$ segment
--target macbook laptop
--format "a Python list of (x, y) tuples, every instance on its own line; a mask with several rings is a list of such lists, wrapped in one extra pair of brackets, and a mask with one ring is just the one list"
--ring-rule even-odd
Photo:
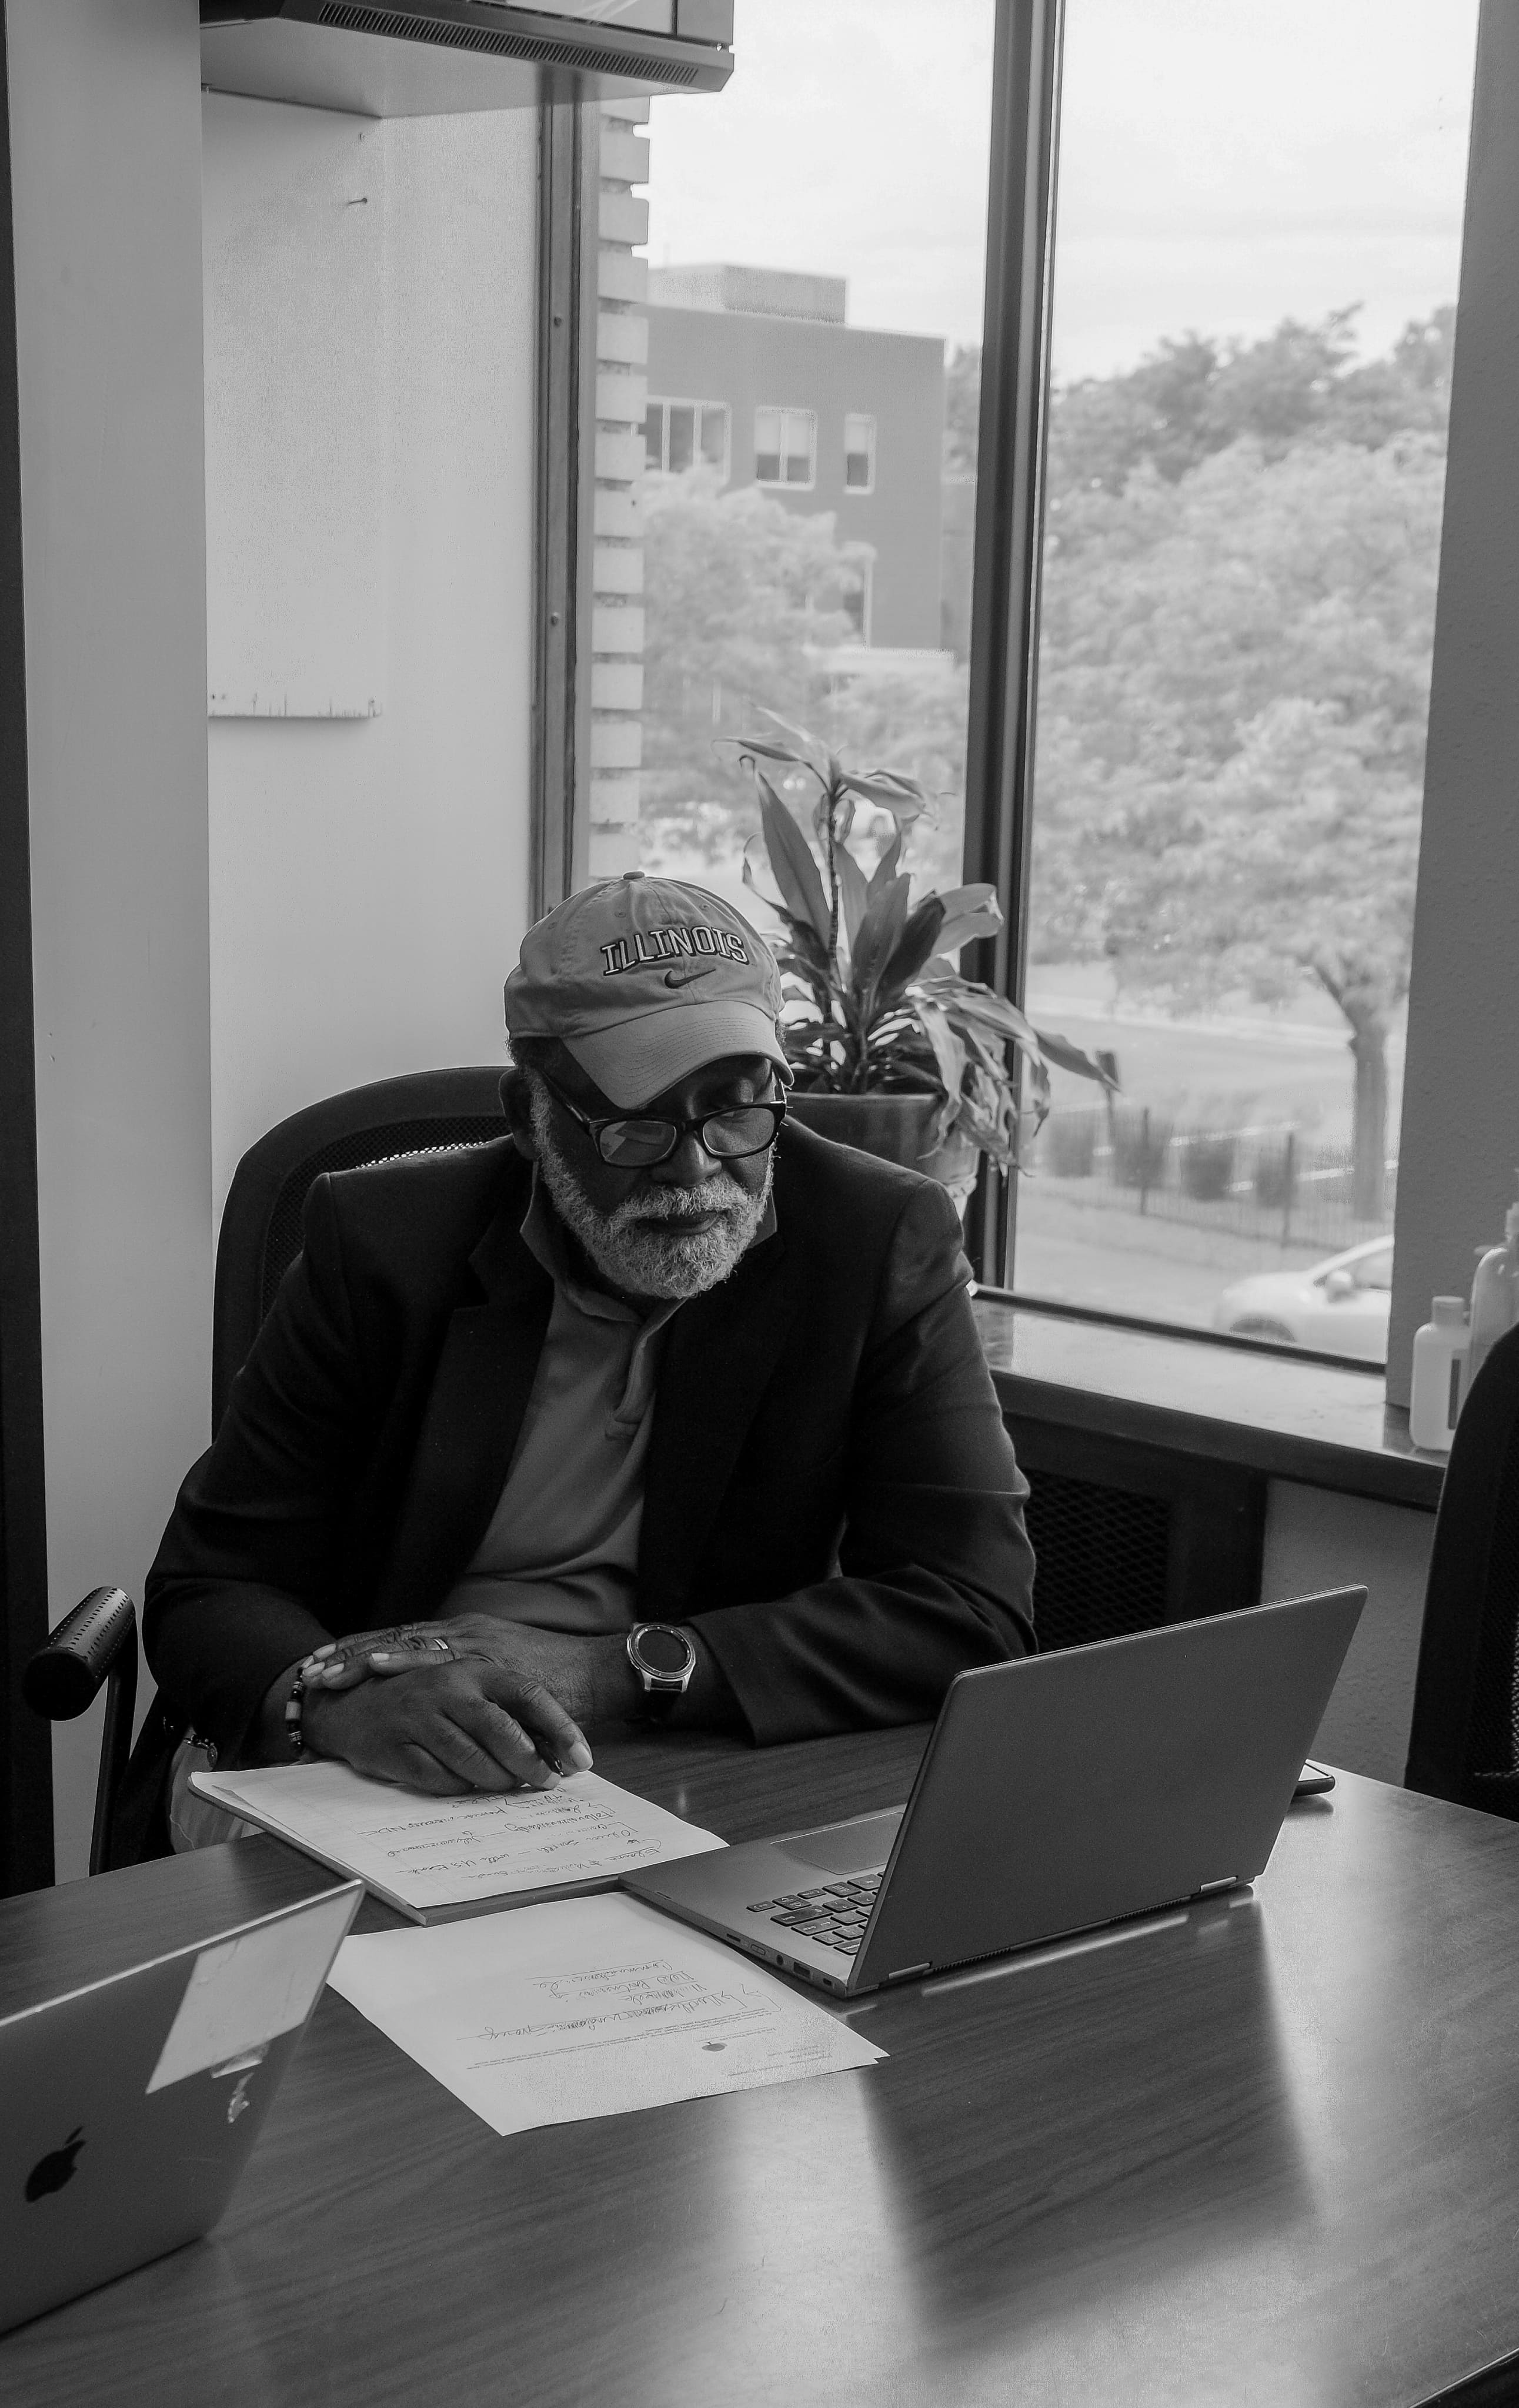
[(766, 1961), (843, 1997), (1064, 1936), (1249, 1883), (1266, 1864), (1367, 1597), (1356, 1587), (1164, 1627), (1098, 1643), (962, 1672), (951, 1683), (905, 1806), (625, 1873), (626, 1890)]
[[(201, 1908), (199, 1936), (159, 1954), (130, 1954), (119, 1967), (0, 2016), (0, 2332), (207, 2232), (224, 2211), (364, 1892), (357, 1881), (335, 1888), (326, 1874), (319, 1893), (247, 1920)], [(16, 1900), (18, 1941), (57, 1898), (60, 1910), (38, 1928), (56, 1963), (101, 1953), (80, 1920), (99, 1897), (99, 1923), (119, 1929), (121, 1898), (102, 1894), (140, 1875), (170, 1876), (183, 1859), (77, 1885), (43, 1899)], [(181, 1885), (193, 1896), (216, 1870), (198, 1860)], [(0, 1929), (0, 1944), (13, 1938), (8, 1916)], [(235, 1857), (238, 1848), (206, 1852), (207, 1856)]]

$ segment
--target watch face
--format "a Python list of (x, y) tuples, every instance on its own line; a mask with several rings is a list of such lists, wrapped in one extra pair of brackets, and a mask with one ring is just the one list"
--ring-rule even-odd
[(677, 1676), (687, 1671), (690, 1659), (690, 1645), (682, 1635), (673, 1629), (648, 1625), (638, 1633), (637, 1643), (639, 1654), (650, 1669), (658, 1673)]

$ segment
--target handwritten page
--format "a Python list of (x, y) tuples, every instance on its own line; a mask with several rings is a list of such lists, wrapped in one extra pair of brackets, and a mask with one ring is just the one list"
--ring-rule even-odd
[(362, 1878), (370, 1889), (413, 1917), (588, 1886), (611, 1887), (625, 1870), (716, 1849), (722, 1839), (592, 1773), (574, 1773), (552, 1790), (437, 1799), (368, 1779), (341, 1764), (323, 1762), (225, 1774), (195, 1773), (191, 1785), (200, 1795), (279, 1835), (327, 1864)]
[(394, 1931), (346, 1940), (329, 1977), (330, 1985), (500, 2135), (870, 2065), (884, 2055), (845, 2023), (719, 1942), (624, 1896), (597, 1896), (427, 1931)]

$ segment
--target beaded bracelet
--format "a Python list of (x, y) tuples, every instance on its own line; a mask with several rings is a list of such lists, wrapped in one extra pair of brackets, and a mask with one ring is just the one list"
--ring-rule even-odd
[(303, 1727), (304, 1676), (312, 1659), (307, 1658), (297, 1669), (294, 1682), (288, 1693), (283, 1712), (283, 1720), (292, 1757), (298, 1761), (306, 1756)]

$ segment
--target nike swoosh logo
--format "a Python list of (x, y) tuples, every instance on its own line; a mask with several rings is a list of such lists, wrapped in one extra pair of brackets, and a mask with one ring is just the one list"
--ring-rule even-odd
[(667, 970), (663, 982), (668, 988), (679, 989), (697, 980), (711, 974), (717, 964), (692, 964)]

